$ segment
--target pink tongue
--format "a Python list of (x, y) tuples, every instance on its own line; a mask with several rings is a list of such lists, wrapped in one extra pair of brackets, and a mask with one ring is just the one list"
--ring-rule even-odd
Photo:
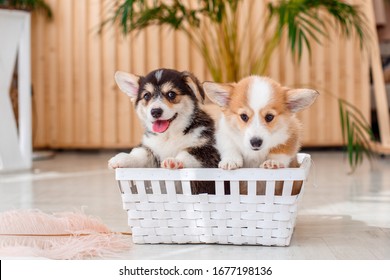
[(170, 124), (168, 120), (158, 120), (153, 123), (153, 131), (158, 133), (162, 133), (166, 131), (168, 129), (169, 125)]

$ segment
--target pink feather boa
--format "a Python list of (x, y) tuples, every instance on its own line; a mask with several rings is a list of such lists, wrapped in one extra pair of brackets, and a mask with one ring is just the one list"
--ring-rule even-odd
[(50, 215), (38, 210), (14, 210), (0, 213), (0, 256), (10, 258), (33, 258), (66, 259), (111, 258), (117, 258), (122, 253), (129, 249), (131, 244), (129, 233), (117, 233), (113, 232), (97, 218), (88, 216), (83, 213), (79, 213), (67, 212)]

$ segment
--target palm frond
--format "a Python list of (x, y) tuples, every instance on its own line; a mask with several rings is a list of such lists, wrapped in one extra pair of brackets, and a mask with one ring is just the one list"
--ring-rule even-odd
[(366, 156), (368, 160), (372, 161), (374, 153), (371, 147), (371, 143), (375, 137), (370, 125), (365, 119), (361, 112), (355, 106), (348, 102), (342, 99), (338, 99), (340, 118), (341, 130), (344, 143), (345, 143), (348, 157), (348, 162), (352, 172), (354, 172), (359, 165), (363, 162), (364, 156)]
[(360, 6), (348, 4), (342, 1), (334, 0), (281, 0), (274, 3), (269, 3), (268, 7), (270, 14), (268, 21), (270, 21), (276, 18), (277, 23), (277, 33), (281, 37), (285, 30), (286, 30), (289, 41), (289, 45), (292, 53), (296, 55), (300, 61), (304, 45), (310, 53), (310, 42), (309, 38), (314, 39), (317, 43), (321, 42), (318, 35), (327, 37), (327, 23), (323, 20), (324, 10), (331, 19), (331, 26), (335, 29), (341, 32), (343, 36), (350, 38), (352, 34), (356, 34), (362, 48), (370, 35), (364, 15), (361, 10)]
[(0, 0), (0, 7), (4, 7), (8, 8), (26, 10), (31, 10), (31, 11), (35, 10), (40, 12), (44, 12), (46, 14), (47, 18), (52, 19), (53, 16), (52, 11), (49, 5), (43, 0)]
[[(256, 53), (254, 57), (250, 58), (252, 66), (243, 71), (246, 65), (240, 64), (240, 44), (237, 34), (238, 30), (237, 13), (242, 0), (199, 0), (193, 8), (178, 0), (165, 1), (159, 0), (150, 1), (146, 0), (117, 0), (111, 17), (102, 23), (102, 27), (109, 22), (114, 22), (118, 23), (123, 33), (127, 34), (135, 30), (141, 30), (149, 26), (158, 25), (169, 26), (174, 29), (183, 31), (195, 44), (202, 55), (209, 56), (206, 62), (216, 61), (220, 64), (208, 65), (213, 73), (219, 72), (225, 74), (213, 77), (217, 81), (222, 78), (226, 80), (238, 80), (247, 74), (265, 74), (272, 54), (280, 42), (283, 35), (287, 30), (288, 44), (294, 56), (300, 60), (305, 49), (311, 52), (311, 42), (321, 43), (321, 38), (328, 36), (327, 28), (331, 27), (340, 31), (342, 35), (349, 37), (353, 34), (357, 35), (362, 47), (369, 33), (364, 16), (359, 6), (347, 4), (343, 1), (333, 0), (281, 0), (268, 3), (268, 17), (266, 28), (271, 26), (269, 22), (276, 20), (276, 28), (269, 40), (264, 43), (264, 53)], [(212, 38), (218, 40), (213, 44), (219, 44), (218, 51), (213, 50), (213, 46), (202, 45)], [(324, 13), (331, 17), (331, 23), (323, 18)], [(207, 28), (198, 31), (207, 24)], [(221, 68), (215, 71), (214, 67)], [(264, 42), (264, 38), (258, 39)]]
[(198, 5), (192, 7), (182, 1), (177, 0), (167, 1), (160, 1), (156, 0), (152, 2), (144, 0), (126, 0), (122, 1), (117, 1), (110, 18), (102, 22), (100, 31), (108, 22), (117, 23), (124, 34), (145, 29), (146, 27), (164, 25), (183, 32), (194, 44), (203, 57), (215, 81), (238, 80), (240, 71), (240, 50), (238, 46), (238, 13), (237, 15), (238, 4), (243, 0), (208, 0), (198, 1)]

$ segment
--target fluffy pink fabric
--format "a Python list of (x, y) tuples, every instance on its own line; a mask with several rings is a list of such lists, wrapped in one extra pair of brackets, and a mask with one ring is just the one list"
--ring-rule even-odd
[(113, 232), (97, 218), (88, 216), (83, 213), (66, 212), (50, 215), (38, 210), (14, 210), (0, 213), (0, 256), (13, 257), (36, 257), (54, 259), (75, 259), (98, 258), (115, 258), (122, 252), (130, 248), (130, 236)]

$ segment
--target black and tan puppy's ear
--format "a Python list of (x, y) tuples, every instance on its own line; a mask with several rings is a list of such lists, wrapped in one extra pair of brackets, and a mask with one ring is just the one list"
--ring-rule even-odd
[(204, 82), (203, 84), (203, 88), (206, 94), (212, 102), (223, 108), (228, 106), (230, 100), (230, 96), (233, 90), (235, 84), (227, 83), (226, 83)]
[(291, 112), (295, 113), (307, 108), (313, 104), (319, 94), (316, 90), (310, 89), (290, 89), (286, 91), (287, 97), (286, 104), (287, 102), (287, 107)]
[(193, 92), (198, 101), (202, 103), (203, 105), (205, 98), (205, 94), (201, 85), (201, 84), (197, 78), (191, 72), (185, 71), (183, 72), (182, 73), (183, 77), (186, 83), (190, 88)]
[(115, 80), (117, 84), (121, 91), (125, 93), (130, 97), (132, 102), (136, 100), (138, 93), (139, 89), (139, 85), (140, 79), (142, 77), (136, 75), (120, 71), (115, 72)]

